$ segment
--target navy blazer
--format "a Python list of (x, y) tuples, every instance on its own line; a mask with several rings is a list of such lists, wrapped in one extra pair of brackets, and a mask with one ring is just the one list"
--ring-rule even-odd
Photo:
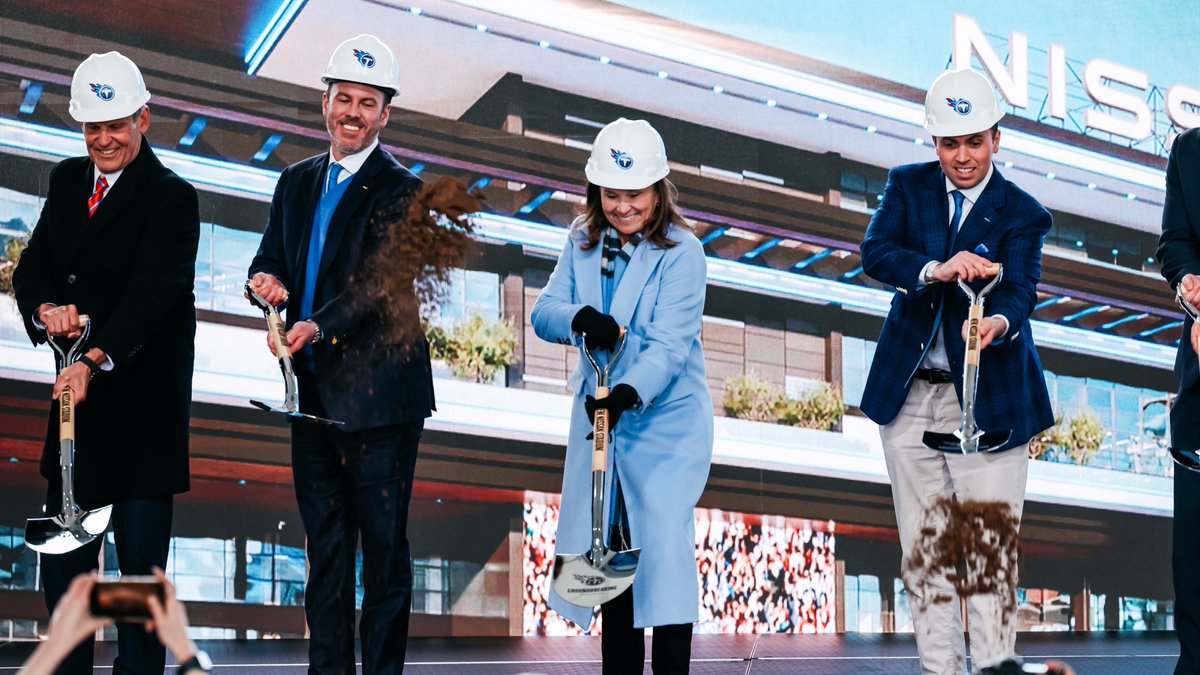
[[(913, 374), (926, 354), (939, 302), (945, 302), (941, 332), (961, 405), (964, 344), (960, 330), (968, 312), (969, 301), (956, 284), (919, 284), (920, 272), (929, 261), (944, 261), (950, 217), (944, 174), (937, 162), (897, 167), (890, 172), (883, 198), (870, 223), (861, 249), (864, 271), (871, 277), (896, 288), (867, 380), (861, 404), (862, 411), (879, 425), (888, 424), (895, 418), (906, 399)], [(1032, 338), (1029, 321), (1036, 302), (1036, 287), (1040, 277), (1042, 240), (1052, 225), (1051, 215), (1034, 199), (996, 171), (959, 229), (951, 254), (966, 250), (1003, 264), (1003, 279), (985, 300), (985, 315), (1003, 315), (1009, 322), (1008, 332), (981, 354), (976, 409), (977, 422), (984, 431), (1012, 430), (1007, 448), (1020, 445), (1055, 423), (1040, 362)]]
[[(300, 315), (309, 241), (316, 206), (328, 168), (328, 152), (291, 165), (282, 172), (273, 197), (270, 218), (249, 274), (263, 272), (275, 276), (289, 291), (286, 326), (310, 318), (321, 327), (325, 339), (313, 347), (318, 393), (329, 417), (346, 422), (344, 430), (355, 431), (428, 418), (434, 406), (432, 377), (427, 345), (422, 339), (407, 352), (387, 343), (391, 321), (419, 321), (419, 316), (396, 317), (389, 308), (370, 305), (353, 282), (362, 264), (382, 244), (389, 220), (403, 218), (422, 181), (381, 147), (376, 147), (353, 178), (330, 220), (318, 273), (311, 318)], [(305, 367), (303, 352), (297, 352), (297, 369)]]
[[(162, 165), (144, 136), (138, 153), (89, 218), (86, 204), (95, 187), (94, 164), (87, 156), (67, 159), (52, 168), (46, 202), (12, 280), (27, 334), (35, 345), (46, 341), (46, 334), (32, 323), (33, 313), (41, 303), (73, 304), (92, 321), (88, 347), (99, 347), (114, 361), (114, 370), (99, 374), (90, 382), (87, 399), (78, 405), (76, 425), (75, 492), (79, 504), (87, 509), (125, 499), (168, 496), (189, 490), (188, 449), (196, 316), (193, 289), (200, 225), (197, 193), (190, 184)], [(60, 483), (57, 403), (53, 404), (40, 470), (53, 487)]]
[[(1162, 221), (1162, 233), (1156, 255), (1161, 264), (1161, 273), (1174, 290), (1186, 274), (1200, 275), (1200, 129), (1192, 129), (1178, 135), (1172, 147), (1166, 175), (1167, 185)], [(1186, 314), (1174, 369), (1182, 392), (1193, 388), (1200, 379), (1200, 367), (1190, 342), (1191, 320)]]

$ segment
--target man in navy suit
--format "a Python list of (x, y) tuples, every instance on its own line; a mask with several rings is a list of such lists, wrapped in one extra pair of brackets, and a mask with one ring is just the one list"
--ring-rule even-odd
[(276, 307), (287, 301), (287, 345), (296, 358), (302, 412), (345, 422), (340, 428), (298, 421), (292, 428), (292, 459), (297, 501), (308, 540), (309, 573), (304, 605), (310, 630), (310, 673), (325, 675), (355, 673), (355, 554), (360, 534), (362, 540), (364, 593), (361, 629), (363, 673), (394, 674), (403, 672), (413, 578), (406, 528), (419, 439), (434, 403), (428, 351), (422, 338), (400, 348), (390, 343), (394, 322), (419, 321), (364, 300), (363, 265), (383, 243), (387, 221), (403, 216), (421, 182), (378, 145), (378, 133), (388, 120), (390, 102), (398, 87), (399, 65), (392, 51), (375, 36), (359, 35), (336, 47), (323, 78), (328, 87), (321, 102), (331, 141), (330, 151), (286, 168), (279, 179), (261, 245), (249, 271), (256, 291)]
[[(1008, 501), (1020, 518), (1028, 466), (1027, 441), (1054, 422), (1040, 362), (1032, 340), (1029, 320), (1036, 302), (1036, 286), (1040, 277), (1042, 239), (1051, 227), (1051, 216), (1035, 199), (1002, 177), (992, 161), (1000, 142), (999, 120), (1003, 116), (990, 83), (979, 72), (947, 71), (934, 82), (926, 96), (926, 130), (932, 135), (938, 161), (892, 169), (882, 201), (871, 221), (861, 248), (865, 273), (896, 288), (862, 398), (861, 410), (878, 424), (891, 482), (902, 550), (907, 560), (920, 533), (928, 505), (939, 496)], [(942, 453), (922, 445), (924, 431), (952, 432), (961, 425), (963, 368), (968, 297), (957, 288), (957, 280), (980, 280), (991, 262), (1003, 263), (1003, 279), (990, 295), (978, 332), (983, 349), (975, 414), (981, 430), (1012, 430), (1009, 441), (995, 452), (983, 454)], [(966, 673), (962, 626), (958, 602), (938, 602), (908, 588), (923, 674)], [(996, 596), (973, 596), (968, 600), (972, 656), (976, 668), (992, 665), (1013, 654), (1015, 622), (1002, 622)], [(948, 581), (939, 581), (936, 594), (956, 597)]]
[[(1157, 253), (1162, 274), (1169, 284), (1195, 306), (1200, 306), (1200, 129), (1192, 129), (1179, 135), (1173, 143), (1167, 170), (1167, 188), (1162, 221), (1162, 235)], [(1181, 652), (1175, 671), (1176, 675), (1200, 675), (1200, 580), (1194, 573), (1200, 555), (1200, 473), (1179, 468), (1175, 473), (1174, 486), (1173, 569), (1176, 600), (1175, 621)], [(1195, 451), (1200, 450), (1200, 426), (1194, 422), (1200, 415), (1200, 369), (1197, 357), (1200, 326), (1185, 316), (1184, 337), (1180, 342), (1175, 369), (1181, 387), (1170, 414), (1172, 445), (1196, 456)]]

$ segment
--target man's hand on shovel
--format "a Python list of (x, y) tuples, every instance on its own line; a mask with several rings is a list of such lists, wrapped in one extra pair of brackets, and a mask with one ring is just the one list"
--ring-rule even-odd
[(1190, 305), (1192, 307), (1183, 306), (1186, 313), (1193, 318), (1193, 324), (1190, 331), (1190, 341), (1194, 352), (1200, 353), (1200, 322), (1196, 321), (1192, 308), (1200, 307), (1200, 277), (1187, 273), (1181, 280), (1177, 288), (1177, 299)]
[[(293, 355), (304, 347), (310, 343), (315, 333), (315, 325), (308, 321), (299, 321), (286, 333), (288, 352)], [(269, 330), (267, 333), (267, 347), (272, 356), (277, 355), (275, 341), (275, 334)]]
[(1182, 298), (1196, 307), (1200, 307), (1200, 278), (1192, 274), (1185, 274), (1178, 286), (1178, 293)]
[[(985, 349), (995, 340), (1001, 338), (1008, 326), (1004, 320), (993, 317), (982, 317), (979, 322), (979, 350)], [(965, 320), (962, 326), (962, 336), (964, 343), (968, 341), (969, 335), (970, 320)]]
[[(272, 306), (278, 307), (288, 299), (288, 291), (278, 279), (272, 275), (260, 272), (255, 274), (250, 280), (250, 284), (256, 293)], [(246, 298), (249, 299), (248, 293)]]
[(45, 327), (47, 334), (51, 337), (64, 337), (68, 339), (77, 339), (82, 333), (82, 325), (77, 307), (73, 304), (62, 306), (44, 304), (39, 307), (37, 312), (38, 318)]

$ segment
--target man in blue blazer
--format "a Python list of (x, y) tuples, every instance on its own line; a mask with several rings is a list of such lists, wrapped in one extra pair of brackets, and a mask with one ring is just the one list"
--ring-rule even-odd
[[(1192, 129), (1179, 135), (1173, 143), (1167, 170), (1167, 188), (1162, 221), (1162, 235), (1157, 253), (1163, 277), (1193, 305), (1200, 306), (1200, 129)], [(1182, 651), (1174, 671), (1176, 675), (1200, 675), (1200, 580), (1194, 573), (1200, 552), (1200, 473), (1178, 467), (1174, 480), (1173, 567), (1176, 602), (1175, 606), (1176, 630)], [(1200, 369), (1197, 356), (1200, 326), (1186, 316), (1175, 367), (1180, 388), (1170, 415), (1172, 445), (1186, 451), (1200, 450), (1200, 426), (1195, 421), (1200, 415)]]
[(390, 308), (367, 301), (363, 264), (381, 247), (388, 220), (403, 217), (421, 181), (378, 145), (378, 133), (388, 120), (390, 101), (398, 87), (399, 65), (391, 50), (376, 37), (362, 34), (337, 46), (326, 69), (323, 110), (331, 140), (331, 151), (287, 167), (280, 177), (261, 245), (249, 271), (257, 292), (277, 307), (287, 300), (288, 347), (296, 357), (301, 411), (346, 423), (336, 428), (301, 421), (292, 427), (293, 472), (299, 509), (308, 540), (309, 571), (304, 604), (310, 631), (310, 673), (327, 675), (355, 673), (355, 551), (362, 535), (364, 593), (361, 632), (363, 673), (394, 674), (403, 672), (413, 577), (406, 527), (419, 439), (433, 407), (432, 377), (426, 344), (419, 337), (409, 345), (390, 344), (396, 322), (418, 322), (415, 311), (399, 316)]
[[(1032, 340), (1029, 318), (1035, 308), (1043, 238), (1051, 226), (1051, 215), (1033, 198), (1002, 177), (991, 160), (1000, 143), (999, 119), (1003, 116), (990, 83), (979, 72), (947, 71), (933, 83), (926, 97), (926, 128), (932, 136), (939, 161), (893, 168), (882, 201), (870, 223), (861, 250), (865, 273), (896, 288), (860, 405), (865, 414), (878, 424), (892, 487), (902, 549), (906, 560), (920, 534), (929, 503), (941, 496), (1008, 501), (1020, 518), (1028, 466), (1027, 441), (1054, 422), (1040, 362)], [(922, 445), (925, 431), (952, 432), (961, 425), (962, 381), (968, 299), (957, 287), (957, 280), (980, 280), (991, 262), (1003, 264), (1003, 279), (988, 297), (986, 313), (979, 326), (982, 353), (976, 409), (977, 422), (984, 431), (1012, 430), (1009, 442), (993, 453), (965, 455), (935, 451)], [(965, 673), (963, 630), (957, 602), (936, 602), (908, 586), (923, 674)], [(1016, 622), (1004, 622), (995, 596), (976, 596), (969, 599), (969, 624), (975, 668), (991, 665), (1012, 654)], [(941, 579), (936, 594), (955, 595), (949, 583)]]

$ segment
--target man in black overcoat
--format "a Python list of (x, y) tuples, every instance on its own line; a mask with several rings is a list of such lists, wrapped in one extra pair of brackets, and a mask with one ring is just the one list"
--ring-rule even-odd
[[(173, 496), (189, 490), (188, 445), (196, 321), (193, 288), (199, 232), (198, 200), (194, 188), (160, 163), (144, 136), (150, 124), (149, 95), (137, 65), (117, 52), (90, 55), (76, 70), (71, 87), (70, 114), (81, 124), (88, 155), (64, 160), (51, 170), (46, 200), (28, 246), (13, 274), (13, 286), (29, 337), (36, 346), (51, 338), (68, 343), (80, 335), (80, 314), (90, 317), (91, 333), (80, 361), (61, 367), (52, 391), (56, 401), (64, 387), (72, 387), (78, 407), (76, 416), (75, 497), (84, 509), (113, 504), (112, 525), (118, 566), (123, 575), (149, 575), (153, 567), (166, 568), (171, 532)], [(113, 673), (163, 673), (166, 652), (155, 636), (138, 624), (118, 625), (118, 654)], [(41, 556), (42, 578), (48, 607), (51, 611), (76, 575), (97, 568), (102, 537), (71, 553)], [(52, 407), (40, 472), (48, 480), (47, 515), (57, 515), (61, 509), (57, 402)], [(61, 666), (58, 673), (92, 673), (93, 643), (87, 639)]]

